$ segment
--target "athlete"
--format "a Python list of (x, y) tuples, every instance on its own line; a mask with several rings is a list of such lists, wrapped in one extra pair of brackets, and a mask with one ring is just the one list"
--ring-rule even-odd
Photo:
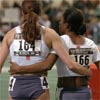
[[(95, 63), (96, 67), (97, 65), (98, 70), (100, 70), (100, 53), (98, 48), (95, 43), (91, 40), (83, 36), (86, 30), (86, 25), (85, 25), (83, 16), (80, 10), (74, 8), (70, 8), (65, 11), (61, 19), (60, 24), (60, 28), (62, 33), (65, 33), (61, 37), (65, 46), (66, 50), (68, 50), (70, 55), (74, 61), (78, 62), (79, 63), (88, 69), (90, 69), (90, 64)], [(91, 90), (88, 84), (90, 78), (85, 75), (81, 75), (75, 72), (73, 72), (64, 64), (60, 58), (59, 57), (56, 63), (58, 76), (57, 88), (56, 95), (56, 99), (59, 100), (91, 100), (92, 98), (91, 94)], [(26, 67), (18, 66), (17, 64), (13, 63), (11, 63), (11, 71), (10, 69), (11, 74), (18, 73), (29, 73), (41, 71), (46, 70), (50, 70), (52, 67), (52, 63), (54, 59), (54, 58), (53, 54), (50, 54), (47, 58), (47, 59), (42, 62), (37, 63), (33, 65)]]
[[(96, 44), (91, 40), (83, 36), (86, 31), (86, 24), (85, 24), (83, 15), (81, 11), (77, 9), (73, 8), (69, 9), (67, 9), (64, 13), (61, 19), (60, 24), (60, 28), (62, 33), (66, 33), (60, 37), (62, 38), (62, 39), (65, 44), (66, 49), (69, 51), (69, 54), (74, 60), (75, 61), (89, 69), (91, 64), (94, 63), (97, 67), (99, 71), (100, 69), (100, 52)], [(77, 73), (73, 72), (69, 69), (66, 66), (61, 60), (62, 59), (58, 59), (56, 63), (58, 76), (57, 88), (56, 95), (57, 93), (56, 98), (58, 100), (90, 100), (92, 99), (92, 95), (91, 90), (88, 83), (89, 83), (89, 77), (84, 76)]]
[[(41, 7), (39, 1), (35, 0), (24, 0), (22, 4), (22, 14), (23, 12), (22, 20), (22, 24), (10, 30), (5, 36), (3, 40), (2, 45), (0, 52), (0, 71), (1, 71), (3, 64), (6, 58), (10, 51), (10, 53), (11, 61), (16, 63), (21, 66), (28, 66), (37, 63), (46, 59), (51, 50), (51, 48), (53, 48), (61, 59), (63, 60), (66, 65), (68, 65), (68, 68), (74, 71), (84, 75), (91, 75), (91, 71), (77, 63), (72, 60), (63, 45), (60, 38), (55, 31), (49, 28), (46, 28), (42, 26), (38, 23), (39, 16), (41, 12)], [(9, 100), (49, 100), (49, 92), (47, 78), (47, 71), (43, 71), (45, 72), (37, 73), (30, 73), (18, 74), (14, 74), (10, 77), (9, 88), (9, 92), (10, 96)], [(55, 60), (52, 62), (52, 66), (53, 65), (56, 59), (52, 58)]]

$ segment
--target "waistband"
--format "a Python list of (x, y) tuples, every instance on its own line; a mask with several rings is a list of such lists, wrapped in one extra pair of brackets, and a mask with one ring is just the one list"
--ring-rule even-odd
[(22, 75), (14, 75), (10, 77), (12, 77), (18, 79), (33, 79), (41, 77), (41, 75), (29, 74), (24, 74)]
[(73, 76), (69, 77), (60, 77), (58, 78), (57, 87), (60, 88), (78, 88), (84, 86), (88, 86), (88, 77), (86, 76)]

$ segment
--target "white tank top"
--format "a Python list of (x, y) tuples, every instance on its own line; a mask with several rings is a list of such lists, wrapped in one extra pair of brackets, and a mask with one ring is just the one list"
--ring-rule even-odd
[[(44, 41), (43, 37), (44, 33), (44, 28), (46, 27), (42, 26), (41, 25), (41, 30), (40, 32), (41, 36), (41, 40), (37, 40), (36, 39), (35, 44), (30, 44), (25, 41), (22, 37), (20, 26), (18, 26), (14, 29), (16, 29), (16, 35), (15, 33), (14, 39), (11, 45), (10, 46), (10, 51), (11, 61), (17, 63), (19, 65), (24, 65), (22, 66), (29, 65), (30, 65), (44, 60), (47, 56), (50, 51), (49, 50), (49, 49)], [(35, 45), (35, 49), (34, 47)]]
[[(85, 38), (85, 43), (82, 45), (77, 45), (73, 43), (68, 35), (65, 35), (61, 36), (61, 37), (66, 49), (69, 51), (69, 55), (71, 56), (73, 60), (81, 64), (81, 65), (89, 67), (92, 63), (97, 61), (100, 60), (100, 53), (98, 48), (93, 41), (87, 38)], [(82, 76), (78, 74), (73, 72), (64, 64), (60, 58), (59, 57), (56, 63), (58, 76), (58, 77), (62, 77), (75, 76)]]

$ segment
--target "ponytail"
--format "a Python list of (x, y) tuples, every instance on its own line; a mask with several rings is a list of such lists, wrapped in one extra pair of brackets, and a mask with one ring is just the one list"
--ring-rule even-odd
[(22, 5), (22, 13), (23, 11), (22, 24), (23, 24), (22, 27), (23, 25), (22, 30), (23, 37), (27, 42), (31, 43), (35, 42), (35, 38), (36, 39), (40, 36), (39, 31), (39, 26), (37, 26), (38, 17), (41, 13), (41, 3), (37, 0), (23, 0)]
[(37, 24), (38, 17), (37, 14), (36, 14), (32, 11), (31, 10), (28, 14), (24, 15), (23, 19), (24, 23), (23, 22), (24, 25), (22, 31), (23, 38), (29, 43), (33, 43), (38, 35), (39, 34), (38, 29), (36, 24)]

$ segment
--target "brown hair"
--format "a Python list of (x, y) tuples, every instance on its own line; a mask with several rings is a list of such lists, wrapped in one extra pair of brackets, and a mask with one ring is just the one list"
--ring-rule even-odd
[(24, 24), (23, 27), (22, 31), (23, 37), (26, 41), (30, 43), (34, 42), (35, 38), (36, 40), (39, 34), (39, 28), (37, 26), (38, 16), (41, 12), (41, 6), (39, 1), (37, 0), (24, 0), (22, 3), (22, 7), (23, 15), (22, 20), (23, 18), (22, 23)]

